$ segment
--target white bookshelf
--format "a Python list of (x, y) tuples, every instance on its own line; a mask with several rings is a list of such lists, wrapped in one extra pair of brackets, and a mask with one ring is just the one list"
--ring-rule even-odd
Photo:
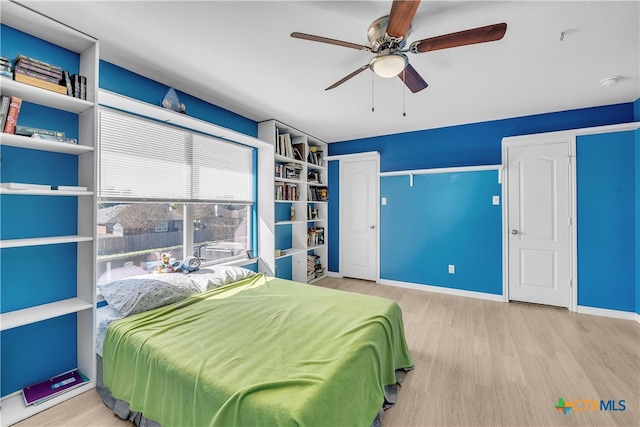
[[(94, 151), (94, 147), (92, 146), (73, 144), (45, 140), (18, 135), (1, 133), (0, 136), (0, 141), (1, 145), (30, 149), (68, 154), (74, 154), (78, 155), (86, 153), (90, 153)], [(2, 92), (4, 95), (4, 84), (2, 87)]]
[(0, 249), (35, 246), (70, 243), (85, 242), (93, 241), (93, 236), (70, 235), (68, 236), (60, 236), (42, 237), (18, 239), (12, 239), (0, 240)]
[(85, 310), (90, 310), (92, 307), (92, 303), (78, 298), (73, 298), (55, 302), (15, 311), (3, 313), (2, 318), (2, 322), (0, 325), (0, 330), (6, 330), (60, 316)]
[[(298, 185), (299, 193), (299, 200), (275, 200), (276, 212), (287, 208), (278, 205), (293, 206), (295, 213), (294, 220), (278, 218), (274, 223), (275, 242), (279, 242), (277, 236), (285, 226), (291, 226), (291, 247), (276, 247), (277, 250), (285, 251), (284, 255), (276, 256), (276, 261), (290, 257), (292, 266), (291, 276), (294, 281), (309, 283), (325, 276), (327, 267), (327, 252), (328, 221), (327, 202), (308, 200), (310, 189), (315, 188), (326, 188), (328, 183), (326, 166), (314, 164), (309, 161), (308, 154), (311, 147), (316, 147), (326, 158), (327, 154), (327, 144), (312, 136), (275, 120), (271, 120), (259, 123), (258, 128), (259, 138), (271, 144), (275, 147), (278, 142), (279, 135), (289, 134), (292, 144), (303, 148), (303, 159), (293, 158), (280, 154), (274, 148), (274, 162), (276, 166), (290, 163), (299, 164), (302, 168), (299, 179), (294, 179), (276, 176), (272, 173), (274, 187), (281, 183)], [(320, 256), (325, 273), (319, 277), (308, 279), (307, 274), (307, 254), (312, 254)], [(324, 229), (324, 244), (316, 245), (308, 245), (308, 230), (312, 227), (320, 227)], [(316, 171), (320, 179), (320, 183), (311, 183), (307, 181), (309, 171)], [(318, 215), (317, 219), (308, 219), (307, 214), (310, 205), (317, 211)], [(277, 276), (287, 276), (286, 272), (275, 271)]]
[[(87, 99), (83, 100), (11, 80), (3, 77), (0, 81), (0, 90), (3, 95), (19, 97), (26, 102), (78, 114), (78, 144), (70, 144), (9, 134), (0, 134), (0, 145), (11, 147), (77, 156), (78, 186), (87, 187), (87, 191), (67, 191), (34, 189), (20, 190), (1, 188), (0, 193), (4, 198), (2, 209), (10, 211), (12, 201), (21, 196), (52, 197), (77, 197), (77, 214), (69, 217), (77, 219), (77, 234), (60, 236), (4, 239), (0, 241), (0, 249), (30, 248), (45, 245), (77, 243), (75, 282), (76, 291), (73, 297), (45, 303), (37, 303), (26, 308), (0, 314), (0, 330), (18, 334), (22, 333), (21, 327), (52, 319), (71, 314), (76, 314), (77, 368), (89, 379), (88, 383), (54, 398), (39, 405), (25, 406), (20, 390), (2, 397), (1, 403), (0, 425), (8, 426), (95, 387), (96, 377), (95, 333), (95, 265), (96, 203), (95, 199), (96, 179), (95, 149), (97, 137), (97, 95), (99, 56), (98, 41), (59, 22), (50, 19), (14, 2), (2, 1), (2, 12), (0, 19), (3, 24), (75, 53), (79, 55), (79, 73), (87, 77)], [(2, 286), (24, 286), (24, 283), (10, 283), (14, 276), (9, 276), (11, 280), (3, 281)], [(51, 182), (47, 185), (59, 185), (64, 183)], [(46, 167), (56, 168), (57, 164), (53, 163)], [(2, 351), (10, 351), (3, 345)]]

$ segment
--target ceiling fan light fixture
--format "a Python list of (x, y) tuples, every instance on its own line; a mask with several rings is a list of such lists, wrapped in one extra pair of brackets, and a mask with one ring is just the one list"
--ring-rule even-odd
[(404, 54), (395, 52), (397, 53), (390, 53), (376, 56), (370, 63), (370, 66), (374, 73), (383, 78), (390, 78), (395, 77), (406, 67), (408, 60)]

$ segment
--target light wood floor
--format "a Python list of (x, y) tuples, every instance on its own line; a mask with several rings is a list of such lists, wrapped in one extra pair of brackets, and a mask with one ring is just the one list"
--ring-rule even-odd
[[(398, 404), (385, 413), (383, 420), (384, 426), (592, 426), (639, 426), (640, 415), (640, 325), (633, 321), (572, 313), (564, 309), (517, 303), (508, 304), (393, 287), (357, 280), (327, 278), (317, 283), (322, 286), (376, 295), (395, 300), (403, 309), (406, 337), (416, 365), (401, 388)], [(121, 421), (105, 407), (95, 391), (90, 391), (24, 421), (18, 426), (131, 426), (129, 422)], [(565, 415), (553, 407), (561, 396), (567, 401), (582, 400), (625, 400), (626, 410), (621, 412), (602, 411), (582, 412), (572, 411)]]

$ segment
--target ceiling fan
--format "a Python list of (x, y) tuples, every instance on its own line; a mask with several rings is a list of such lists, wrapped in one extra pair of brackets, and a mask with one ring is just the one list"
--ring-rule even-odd
[(429, 85), (410, 64), (406, 53), (423, 53), (443, 49), (500, 40), (506, 32), (507, 24), (501, 23), (485, 26), (415, 41), (405, 50), (406, 42), (411, 30), (411, 22), (421, 1), (408, 1), (394, 0), (391, 7), (390, 14), (377, 19), (370, 24), (367, 33), (370, 46), (362, 45), (324, 37), (297, 32), (291, 33), (291, 37), (346, 47), (373, 53), (375, 57), (367, 64), (361, 67), (325, 89), (330, 90), (342, 84), (365, 70), (370, 69), (379, 76), (387, 78), (398, 76), (413, 93), (419, 92)]

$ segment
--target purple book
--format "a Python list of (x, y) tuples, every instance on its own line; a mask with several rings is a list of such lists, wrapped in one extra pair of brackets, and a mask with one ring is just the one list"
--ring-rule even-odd
[(64, 392), (88, 382), (86, 378), (81, 375), (77, 369), (72, 370), (44, 381), (23, 388), (23, 396), (26, 405), (36, 404), (36, 405), (54, 397)]

